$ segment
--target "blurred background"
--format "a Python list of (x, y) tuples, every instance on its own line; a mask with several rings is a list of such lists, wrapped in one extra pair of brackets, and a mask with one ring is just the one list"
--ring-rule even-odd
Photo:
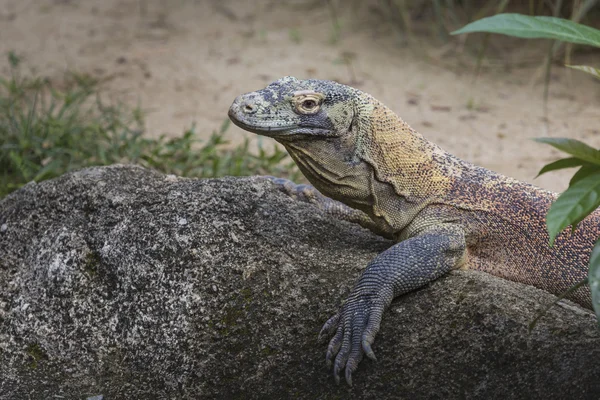
[(497, 35), (475, 34), (455, 36), (448, 34), (469, 22), (501, 12), (559, 16), (599, 28), (600, 5), (597, 0), (454, 1), (450, 0), (246, 0), (0, 0), (0, 139), (0, 197), (31, 180), (43, 180), (86, 165), (134, 162), (169, 173), (197, 177), (270, 173), (301, 179), (285, 153), (269, 140), (256, 138), (227, 123), (227, 109), (237, 95), (260, 88), (284, 75), (335, 80), (364, 90), (382, 101), (418, 131), (457, 156), (499, 172), (557, 192), (567, 188), (570, 171), (534, 178), (543, 165), (561, 156), (557, 151), (529, 139), (542, 136), (571, 137), (600, 148), (600, 79), (564, 67), (564, 63), (600, 66), (600, 51), (587, 46), (558, 46), (546, 40), (526, 40)]

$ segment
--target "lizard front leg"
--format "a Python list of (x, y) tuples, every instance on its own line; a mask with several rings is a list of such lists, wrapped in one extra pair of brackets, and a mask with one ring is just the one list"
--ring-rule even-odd
[(371, 346), (380, 327), (383, 312), (395, 297), (421, 287), (445, 274), (456, 266), (464, 255), (466, 248), (465, 236), (461, 227), (451, 224), (439, 224), (416, 236), (398, 243), (377, 256), (367, 267), (338, 313), (328, 320), (321, 330), (320, 336), (335, 334), (330, 341), (325, 359), (330, 367), (333, 362), (335, 381), (339, 383), (339, 374), (345, 367), (345, 377), (348, 384), (352, 385), (352, 374), (357, 368), (364, 354), (375, 361), (375, 355)]
[(391, 239), (391, 235), (380, 228), (377, 225), (367, 214), (323, 195), (313, 186), (306, 184), (297, 184), (287, 179), (270, 176), (263, 176), (261, 177), (270, 180), (280, 190), (292, 198), (296, 200), (312, 204), (322, 211), (338, 219), (356, 223), (369, 230), (381, 236)]

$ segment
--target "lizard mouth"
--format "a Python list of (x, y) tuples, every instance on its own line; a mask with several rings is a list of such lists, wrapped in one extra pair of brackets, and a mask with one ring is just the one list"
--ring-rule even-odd
[(297, 125), (288, 125), (276, 126), (270, 125), (266, 126), (262, 125), (248, 123), (239, 119), (230, 112), (229, 115), (231, 121), (240, 128), (253, 133), (273, 138), (277, 140), (288, 141), (307, 136), (313, 136), (320, 135), (324, 137), (328, 136), (332, 136), (330, 130), (313, 127), (305, 127)]
[(298, 127), (297, 125), (268, 125), (254, 124), (250, 122), (239, 119), (235, 113), (230, 108), (229, 115), (228, 113), (230, 119), (234, 124), (243, 129), (250, 132), (267, 136), (277, 136), (283, 133), (288, 132)]
[(259, 123), (253, 123), (247, 114), (243, 113), (235, 102), (229, 109), (228, 115), (230, 119), (234, 124), (243, 129), (250, 132), (267, 136), (282, 136), (290, 133), (299, 126), (295, 125), (283, 125), (279, 122), (272, 120), (270, 125), (265, 124), (265, 122)]

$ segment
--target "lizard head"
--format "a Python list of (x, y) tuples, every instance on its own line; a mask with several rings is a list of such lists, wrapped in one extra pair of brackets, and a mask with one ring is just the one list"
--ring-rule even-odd
[(271, 137), (283, 142), (292, 141), (296, 139), (316, 136), (325, 138), (338, 137), (345, 135), (350, 129), (354, 113), (353, 108), (348, 100), (356, 89), (332, 81), (312, 80), (299, 80), (293, 77), (284, 77), (272, 83), (265, 88), (254, 92), (244, 94), (235, 99), (229, 110), (229, 117), (236, 125), (248, 131)]
[(430, 195), (434, 197), (447, 188), (439, 182), (449, 182), (446, 171), (434, 166), (433, 158), (442, 159), (448, 158), (441, 149), (427, 141), (384, 105), (368, 94), (351, 87), (331, 81), (319, 80), (301, 80), (291, 77), (284, 77), (257, 91), (244, 94), (236, 98), (229, 110), (229, 118), (244, 130), (273, 138), (284, 146), (303, 174), (321, 193), (374, 216), (382, 215), (378, 198), (385, 199), (390, 197), (390, 186), (404, 197)]
[(370, 195), (369, 191), (372, 186), (367, 182), (374, 175), (361, 157), (361, 152), (366, 147), (360, 144), (361, 138), (370, 130), (363, 126), (370, 121), (369, 110), (371, 97), (355, 89), (332, 81), (316, 80), (301, 80), (291, 77), (284, 77), (257, 91), (244, 94), (235, 99), (229, 110), (229, 117), (237, 125), (245, 130), (273, 138), (284, 146), (303, 174), (321, 193), (352, 206), (363, 207)]

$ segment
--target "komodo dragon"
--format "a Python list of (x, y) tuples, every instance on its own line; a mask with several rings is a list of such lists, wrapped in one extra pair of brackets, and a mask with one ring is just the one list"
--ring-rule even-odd
[[(369, 95), (354, 88), (330, 81), (316, 80), (299, 80), (293, 77), (284, 77), (257, 91), (242, 95), (235, 99), (228, 114), (234, 123), (245, 130), (273, 138), (285, 147), (301, 171), (314, 186), (295, 184), (285, 179), (268, 177), (292, 197), (316, 204), (321, 209), (339, 218), (356, 222), (382, 236), (393, 239), (398, 242), (371, 261), (337, 314), (325, 323), (320, 334), (332, 336), (326, 354), (328, 365), (334, 364), (334, 377), (339, 383), (339, 373), (344, 369), (347, 382), (352, 384), (352, 375), (364, 355), (375, 360), (372, 344), (379, 329), (383, 313), (394, 298), (423, 286), (457, 267), (480, 270), (509, 280), (535, 286), (558, 295), (586, 277), (589, 258), (594, 243), (600, 234), (600, 213), (596, 212), (581, 223), (574, 234), (563, 233), (557, 238), (553, 247), (549, 247), (544, 215), (557, 195), (477, 166), (453, 156), (427, 140), (381, 103)], [(567, 297), (587, 308), (591, 308), (590, 288), (582, 287)]]

